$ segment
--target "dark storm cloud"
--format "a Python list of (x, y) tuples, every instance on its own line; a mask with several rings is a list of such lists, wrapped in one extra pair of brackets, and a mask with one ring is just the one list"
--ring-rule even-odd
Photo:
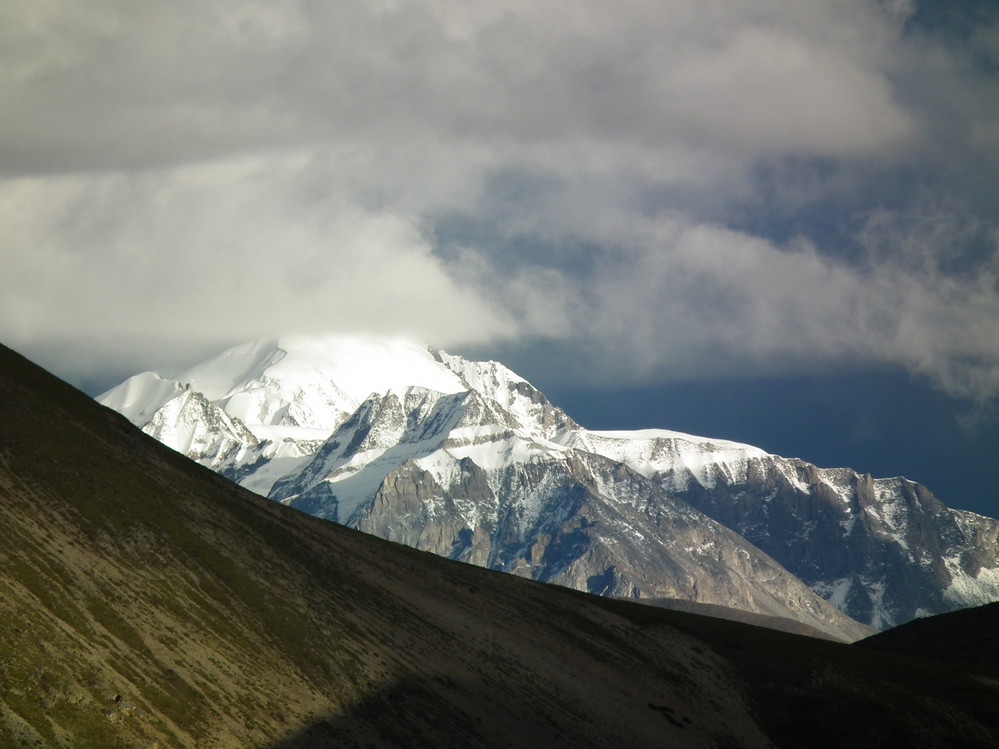
[(984, 401), (999, 391), (999, 355), (995, 178), (999, 172), (999, 100), (994, 62), (999, 40), (993, 16), (978, 17), (959, 33), (920, 4), (855, 0), (736, 2), (728, 0), (509, 2), (459, 6), (431, 0), (366, 2), (74, 3), (55, 1), (0, 8), (0, 333), (9, 343), (40, 347), (64, 340), (189, 340), (191, 346), (291, 329), (405, 329), (441, 345), (550, 340), (588, 359), (595, 377), (652, 379), (890, 364), (920, 373), (949, 393)]

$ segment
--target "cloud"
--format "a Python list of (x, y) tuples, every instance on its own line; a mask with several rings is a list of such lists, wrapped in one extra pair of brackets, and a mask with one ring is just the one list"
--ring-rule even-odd
[(862, 4), (816, 3), (810, 12), (790, 11), (788, 2), (766, 2), (752, 12), (732, 2), (604, 2), (480, 4), (470, 10), (439, 3), (298, 2), (278, 6), (246, 0), (220, 7), (185, 1), (168, 10), (117, 2), (67, 3), (53, 2), (4, 10), (2, 151), (7, 169), (108, 167), (153, 164), (270, 147), (299, 146), (330, 140), (425, 136), (510, 146), (569, 138), (663, 146), (676, 142), (726, 147), (741, 153), (865, 154), (910, 140), (916, 126), (893, 98), (878, 59), (892, 43), (892, 25)]
[(781, 31), (749, 27), (737, 30), (721, 49), (707, 49), (667, 67), (667, 75), (659, 82), (660, 98), (672, 112), (672, 119), (688, 140), (728, 146), (737, 152), (772, 153), (799, 153), (830, 156), (882, 155), (912, 143), (919, 131), (915, 120), (893, 100), (891, 88), (885, 77), (844, 56), (841, 50), (825, 47), (801, 36)]
[(998, 392), (994, 271), (997, 151), (995, 77), (987, 64), (996, 36), (988, 24), (976, 26), (964, 47), (919, 21), (922, 6), (910, 2), (665, 0), (481, 3), (461, 6), (428, 0), (172, 3), (170, 8), (108, 0), (48, 1), (0, 7), (0, 336), (16, 345), (63, 352), (66, 372), (97, 371), (100, 359), (68, 350), (96, 346), (123, 363), (122, 340), (141, 349), (139, 359), (292, 329), (404, 330), (443, 346), (550, 340), (584, 353), (594, 377), (674, 378), (835, 366), (906, 366), (954, 394), (983, 401)]
[[(607, 360), (624, 362), (640, 376), (674, 378), (709, 374), (727, 376), (813, 371), (862, 364), (900, 365), (925, 376), (951, 395), (984, 402), (999, 392), (999, 274), (999, 248), (994, 241), (986, 257), (961, 274), (944, 273), (912, 258), (913, 237), (900, 241), (900, 255), (860, 268), (822, 255), (806, 242), (780, 247), (759, 238), (715, 226), (688, 225), (679, 220), (654, 227), (657, 236), (623, 251), (615, 264), (602, 264), (587, 295), (595, 309), (591, 324), (577, 334), (612, 343)], [(945, 241), (937, 231), (934, 241)]]
[[(518, 299), (517, 321), (524, 335), (570, 342), (577, 351), (575, 377), (590, 384), (790, 374), (863, 367), (904, 367), (952, 395), (984, 406), (999, 389), (999, 231), (952, 205), (935, 205), (925, 200), (908, 211), (873, 211), (857, 237), (863, 259), (840, 258), (821, 251), (800, 235), (783, 244), (716, 224), (695, 221), (683, 215), (639, 216), (627, 212), (595, 214), (592, 223), (560, 236), (570, 246), (592, 241), (590, 262), (559, 275), (525, 250), (518, 252), (517, 269), (510, 271), (510, 254), (497, 254), (492, 265), (478, 268), (478, 283), (498, 299)], [(561, 255), (559, 248), (540, 246), (535, 251), (545, 263)], [(570, 276), (574, 283), (551, 283), (551, 276)], [(553, 332), (543, 325), (546, 320), (560, 320)], [(538, 236), (528, 227), (523, 236)]]
[(139, 337), (144, 329), (166, 337), (191, 339), (192, 343), (276, 334), (286, 330), (361, 329), (375, 332), (431, 330), (445, 343), (504, 334), (509, 327), (501, 310), (491, 309), (449, 278), (411, 218), (385, 209), (367, 209), (336, 194), (318, 194), (311, 189), (308, 158), (228, 161), (139, 174), (10, 180), (0, 188), (4, 234), (5, 275), (0, 317), (15, 340), (54, 337), (74, 329), (85, 335)]

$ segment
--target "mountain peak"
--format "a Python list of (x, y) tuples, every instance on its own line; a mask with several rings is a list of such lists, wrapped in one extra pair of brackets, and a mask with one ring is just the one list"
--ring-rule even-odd
[(929, 500), (929, 492), (906, 482), (860, 478), (852, 471), (820, 469), (803, 461), (780, 458), (750, 445), (670, 431), (588, 432), (528, 382), (500, 363), (471, 361), (401, 337), (341, 335), (316, 338), (293, 336), (238, 345), (169, 381), (149, 372), (130, 379), (98, 400), (128, 415), (144, 431), (246, 487), (299, 509), (444, 555), (590, 591), (649, 597), (682, 597), (806, 620), (850, 638), (853, 624), (828, 605), (878, 627), (999, 597), (999, 522), (966, 517)]
[(333, 335), (317, 337), (290, 335), (273, 340), (248, 342), (232, 348), (215, 357), (184, 372), (178, 379), (191, 383), (211, 400), (223, 399), (255, 382), (261, 382), (266, 378), (289, 388), (300, 382), (321, 379), (332, 382), (358, 403), (374, 392), (381, 393), (393, 388), (418, 385), (443, 392), (457, 392), (463, 388), (459, 380), (439, 364), (427, 345), (416, 339), (394, 336)]

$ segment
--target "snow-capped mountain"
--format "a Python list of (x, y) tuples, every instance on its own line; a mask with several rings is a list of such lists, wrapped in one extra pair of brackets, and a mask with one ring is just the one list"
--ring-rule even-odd
[(319, 340), (299, 338), (244, 344), (168, 380), (145, 372), (99, 397), (157, 439), (255, 491), (315, 515), (446, 556), (600, 594), (648, 598), (682, 598), (793, 618), (850, 640), (863, 632), (831, 605), (878, 627), (999, 597), (996, 521), (946, 509), (922, 488), (901, 480), (877, 481), (846, 471), (826, 471), (745, 445), (666, 431), (592, 432), (583, 429), (522, 378), (496, 362), (471, 362), (406, 340), (344, 337)]
[[(692, 482), (676, 494), (768, 553), (826, 599), (851, 616), (881, 629), (894, 626), (915, 618), (999, 600), (999, 521), (972, 513), (947, 508), (925, 487), (903, 478), (875, 479), (848, 469), (820, 469), (803, 461), (770, 456), (753, 462), (749, 474), (740, 482), (721, 479), (712, 486)], [(668, 471), (658, 478), (672, 484)]]
[(167, 380), (152, 372), (138, 374), (96, 399), (123, 415), (161, 442), (257, 492), (266, 496), (273, 482), (309, 458), (370, 394), (418, 384), (442, 393), (460, 393), (465, 387), (460, 379), (437, 361), (423, 345), (399, 338), (375, 339), (345, 336), (323, 341), (302, 337), (288, 337), (281, 340), (250, 342), (228, 350)]

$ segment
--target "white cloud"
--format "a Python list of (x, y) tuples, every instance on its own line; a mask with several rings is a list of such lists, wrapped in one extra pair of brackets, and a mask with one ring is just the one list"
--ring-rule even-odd
[(821, 256), (808, 242), (796, 241), (783, 248), (763, 239), (713, 225), (695, 224), (678, 217), (651, 220), (614, 232), (621, 243), (601, 256), (596, 272), (583, 283), (547, 287), (543, 306), (574, 310), (566, 337), (577, 341), (593, 359), (587, 376), (623, 383), (704, 376), (723, 377), (825, 370), (858, 365), (900, 365), (928, 378), (947, 393), (984, 404), (999, 391), (999, 234), (971, 273), (943, 274), (938, 267), (968, 227), (937, 224), (923, 216), (902, 218), (932, 225), (884, 232), (873, 262), (859, 266)]
[(233, 339), (275, 334), (286, 330), (361, 329), (376, 331), (399, 330), (416, 334), (428, 329), (443, 343), (505, 335), (511, 329), (502, 312), (488, 307), (447, 275), (411, 217), (360, 206), (341, 195), (313, 195), (303, 174), (306, 160), (286, 158), (229, 161), (140, 174), (10, 180), (0, 188), (3, 228), (0, 250), (6, 260), (0, 317), (7, 340), (24, 341), (68, 334), (139, 337), (144, 330), (175, 339)]
[(893, 100), (890, 86), (883, 76), (842, 54), (842, 50), (821, 46), (803, 36), (773, 30), (748, 27), (737, 30), (723, 48), (703, 50), (669, 67), (660, 83), (660, 99), (687, 138), (694, 142), (705, 140), (734, 148), (738, 152), (748, 149), (758, 153), (798, 153), (831, 156), (882, 155), (911, 145), (919, 131), (915, 120)]
[(147, 164), (250, 149), (308, 145), (327, 140), (428, 136), (454, 142), (469, 140), (504, 147), (572, 138), (663, 147), (676, 142), (722, 146), (744, 156), (778, 152), (866, 156), (885, 145), (910, 142), (916, 126), (894, 99), (882, 69), (896, 38), (895, 26), (865, 3), (815, 2), (804, 12), (794, 3), (773, 1), (748, 6), (727, 1), (605, 2), (486, 4), (465, 8), (430, 1), (380, 5), (355, 1), (271, 4), (245, 1), (218, 6), (189, 2), (164, 7), (115, 2), (63, 3), (52, 1), (38, 6), (7, 6), (3, 17), (0, 151), (13, 168)]
[[(115, 0), (44, 1), (0, 6), (0, 336), (14, 344), (50, 349), (64, 341), (151, 341), (150, 348), (193, 348), (290, 329), (403, 329), (439, 344), (548, 336), (585, 348), (614, 362), (613, 375), (672, 377), (853, 362), (896, 363), (924, 373), (950, 392), (983, 399), (996, 391), (995, 286), (939, 262), (941, 236), (883, 231), (878, 241), (892, 251), (849, 259), (827, 244), (766, 236), (776, 218), (823, 207), (838, 211), (846, 193), (888, 195), (897, 214), (915, 172), (931, 193), (974, 183), (962, 165), (995, 153), (993, 80), (973, 68), (965, 53), (905, 29), (911, 1), (586, 0), (484, 3), (320, 1), (139, 4)], [(443, 228), (465, 221), (479, 232), (435, 247)], [(902, 262), (898, 248), (921, 244), (931, 262)], [(975, 49), (993, 49), (994, 35), (981, 32)], [(993, 199), (972, 185), (968, 201)], [(67, 369), (100, 366), (84, 356)], [(873, 221), (857, 242), (872, 245)], [(986, 177), (999, 163), (985, 158)]]

